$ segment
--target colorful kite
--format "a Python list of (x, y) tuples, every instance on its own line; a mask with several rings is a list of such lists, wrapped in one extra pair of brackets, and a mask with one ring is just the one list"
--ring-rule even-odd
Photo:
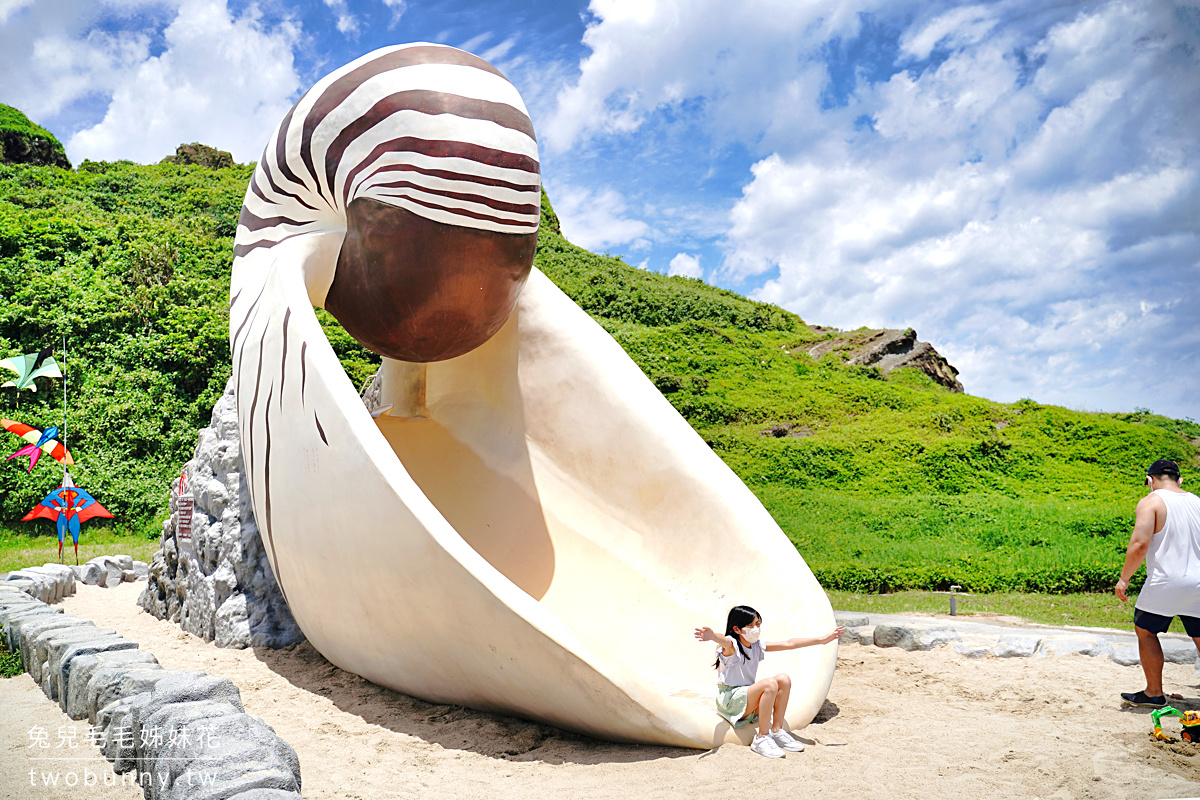
[(36, 391), (35, 379), (41, 377), (62, 378), (63, 375), (59, 366), (51, 355), (52, 348), (45, 348), (40, 352), (12, 357), (7, 359), (0, 360), (0, 368), (16, 373), (18, 377), (1, 385), (5, 387), (15, 387), (19, 390), (24, 389)]
[(58, 427), (52, 426), (43, 431), (13, 420), (0, 419), (0, 426), (30, 442), (4, 460), (8, 460), (22, 456), (28, 456), (30, 460), (28, 472), (32, 471), (43, 451), (65, 465), (74, 465), (74, 460), (64, 445), (55, 438), (58, 434)]
[(37, 518), (43, 518), (56, 521), (58, 536), (60, 563), (62, 560), (62, 551), (66, 530), (70, 531), (78, 565), (78, 543), (81, 523), (93, 518), (113, 518), (112, 514), (100, 504), (85, 490), (74, 485), (69, 475), (64, 471), (63, 483), (61, 487), (50, 492), (42, 501), (23, 517), (21, 521), (30, 521)]

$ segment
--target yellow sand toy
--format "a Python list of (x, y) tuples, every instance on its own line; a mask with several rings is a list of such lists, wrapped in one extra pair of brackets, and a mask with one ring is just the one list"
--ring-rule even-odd
[(1152, 711), (1151, 715), (1154, 725), (1154, 737), (1159, 740), (1170, 741), (1167, 736), (1163, 734), (1160, 721), (1162, 716), (1174, 716), (1179, 718), (1183, 728), (1181, 736), (1184, 741), (1196, 743), (1200, 741), (1200, 711), (1180, 711), (1168, 706)]

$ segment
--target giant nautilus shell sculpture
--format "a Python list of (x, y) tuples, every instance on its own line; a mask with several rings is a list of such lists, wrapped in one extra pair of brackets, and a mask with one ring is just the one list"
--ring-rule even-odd
[[(377, 50), (321, 79), (283, 118), (254, 171), (238, 226), (231, 286), (230, 334), (243, 453), (255, 515), (279, 585), (309, 642), (333, 663), (374, 682), (421, 698), (526, 717), (610, 740), (702, 747), (742, 737), (714, 714), (713, 646), (693, 639), (696, 625), (722, 626), (729, 606), (747, 602), (762, 611), (768, 636), (819, 636), (834, 625), (830, 605), (805, 564), (762, 505), (669, 404), (608, 334), (532, 267), (541, 204), (538, 151), (530, 118), (516, 89), (488, 62), (450, 46), (415, 44)], [(816, 714), (832, 681), (836, 644), (769, 655), (762, 670), (794, 677), (788, 722), (803, 726)], [(313, 307), (327, 308), (354, 338), (381, 355), (379, 416), (366, 409), (322, 332)]]

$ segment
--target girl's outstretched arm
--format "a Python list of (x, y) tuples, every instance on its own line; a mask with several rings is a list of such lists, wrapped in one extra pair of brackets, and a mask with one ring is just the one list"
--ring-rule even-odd
[(814, 638), (794, 638), (786, 640), (766, 643), (765, 650), (769, 652), (796, 649), (816, 645), (821, 645), (826, 644), (838, 638), (844, 630), (840, 625), (830, 632), (820, 637)]
[(729, 656), (733, 654), (734, 650), (734, 644), (732, 639), (726, 636), (717, 633), (709, 627), (703, 626), (695, 629), (694, 634), (699, 641), (712, 641), (716, 642), (722, 646), (722, 651), (725, 656)]

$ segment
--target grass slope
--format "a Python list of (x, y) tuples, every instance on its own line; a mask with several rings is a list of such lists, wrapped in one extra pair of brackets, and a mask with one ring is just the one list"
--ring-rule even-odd
[(828, 589), (875, 592), (911, 588), (944, 589), (954, 582), (974, 591), (1070, 592), (1108, 589), (1119, 572), (1145, 465), (1162, 456), (1196, 467), (1200, 425), (1153, 415), (1143, 409), (1128, 415), (1079, 412), (1025, 400), (1008, 405), (947, 391), (916, 370), (898, 370), (885, 380), (877, 369), (846, 366), (834, 353), (814, 362), (798, 345), (848, 334), (814, 331), (792, 314), (689, 279), (652, 274), (572, 246), (553, 231), (543, 231), (536, 264), (608, 330), (680, 412), (762, 500)]
[[(679, 411), (761, 498), (827, 586), (851, 592), (964, 585), (973, 591), (1030, 590), (1061, 592), (1106, 588), (1119, 566), (1144, 465), (1162, 456), (1196, 467), (1200, 426), (1139, 411), (1124, 415), (1084, 413), (1025, 401), (1008, 405), (948, 392), (918, 372), (903, 369), (884, 379), (877, 370), (845, 366), (834, 352), (814, 362), (797, 345), (845, 334), (813, 331), (797, 315), (694, 280), (653, 274), (573, 246), (562, 237), (547, 200), (535, 263), (612, 334)], [(233, 231), (251, 169), (85, 162), (78, 170), (0, 165), (0, 357), (68, 341), (68, 443), (80, 463), (71, 473), (118, 516), (114, 523), (88, 523), (93, 535), (155, 537), (171, 480), (191, 456), (196, 434), (228, 378), (227, 301)], [(30, 476), (13, 461), (0, 466), (0, 528), (25, 533), (33, 524), (17, 522), (62, 476), (45, 458)], [(0, 415), (38, 425), (62, 422), (62, 383), (42, 380), (37, 393), (0, 391)], [(322, 321), (351, 379), (359, 386), (379, 361), (322, 312)], [(0, 550), (18, 547), (21, 538), (8, 535)]]

